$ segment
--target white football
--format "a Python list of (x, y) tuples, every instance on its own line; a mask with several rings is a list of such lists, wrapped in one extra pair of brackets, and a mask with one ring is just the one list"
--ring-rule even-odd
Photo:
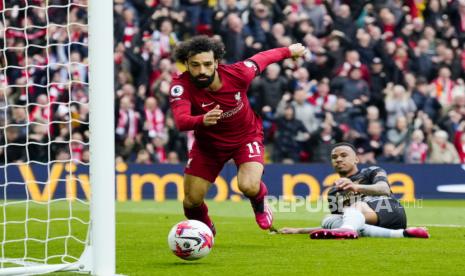
[(172, 228), (168, 235), (168, 244), (173, 253), (180, 258), (187, 260), (196, 260), (205, 257), (211, 251), (214, 241), (214, 237), (209, 227), (202, 222), (195, 220), (186, 220), (180, 222), (172, 227)]

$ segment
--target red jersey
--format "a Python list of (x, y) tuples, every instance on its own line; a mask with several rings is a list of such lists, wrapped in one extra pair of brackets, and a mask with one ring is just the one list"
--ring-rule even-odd
[[(257, 54), (248, 60), (229, 65), (219, 65), (217, 71), (223, 87), (216, 91), (196, 87), (190, 79), (189, 72), (185, 72), (173, 80), (170, 92), (170, 103), (176, 124), (180, 131), (194, 130), (194, 136), (199, 147), (207, 149), (214, 147), (216, 149), (232, 149), (243, 144), (246, 139), (263, 136), (262, 123), (261, 119), (255, 114), (250, 106), (247, 96), (248, 88), (254, 77), (264, 70), (267, 65), (291, 56), (288, 48), (278, 48)], [(212, 109), (219, 104), (223, 112), (216, 125), (208, 126), (203, 125), (203, 115)]]

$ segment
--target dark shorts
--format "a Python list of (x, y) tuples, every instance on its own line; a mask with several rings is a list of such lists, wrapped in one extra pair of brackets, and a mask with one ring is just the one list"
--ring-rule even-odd
[(377, 225), (384, 228), (395, 229), (405, 229), (407, 226), (407, 220), (404, 208), (400, 203), (400, 202), (393, 198), (384, 196), (380, 196), (376, 197), (366, 197), (363, 201), (367, 203), (371, 209), (372, 209), (377, 213), (378, 217), (378, 221)]
[(228, 162), (232, 158), (237, 166), (243, 163), (250, 162), (258, 162), (262, 164), (264, 163), (264, 146), (262, 142), (262, 137), (256, 137), (258, 138), (246, 141), (240, 146), (234, 149), (224, 151), (220, 151), (213, 148), (207, 149), (200, 148), (195, 142), (189, 152), (189, 158), (184, 171), (187, 174), (203, 178), (213, 183), (227, 161)]

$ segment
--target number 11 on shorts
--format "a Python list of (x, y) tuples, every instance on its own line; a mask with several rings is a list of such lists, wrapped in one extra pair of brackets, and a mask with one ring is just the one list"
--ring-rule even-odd
[(256, 157), (261, 155), (261, 152), (259, 144), (257, 141), (254, 141), (254, 142), (246, 144), (249, 150), (249, 158), (251, 158)]

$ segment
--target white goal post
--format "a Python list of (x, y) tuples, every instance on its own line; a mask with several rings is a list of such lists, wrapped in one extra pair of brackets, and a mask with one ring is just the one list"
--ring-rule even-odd
[[(115, 165), (114, 142), (114, 73), (113, 40), (113, 0), (0, 0), (0, 86), (0, 230), (0, 275), (31, 275), (62, 271), (88, 272), (94, 275), (115, 275)], [(90, 158), (84, 157), (86, 151), (90, 153)]]
[(115, 275), (115, 167), (114, 124), (114, 67), (113, 34), (113, 0), (90, 0), (89, 11), (89, 46), (90, 68), (90, 113), (91, 143), (90, 179), (93, 184), (91, 206), (91, 230), (92, 258), (92, 273), (96, 275)]

